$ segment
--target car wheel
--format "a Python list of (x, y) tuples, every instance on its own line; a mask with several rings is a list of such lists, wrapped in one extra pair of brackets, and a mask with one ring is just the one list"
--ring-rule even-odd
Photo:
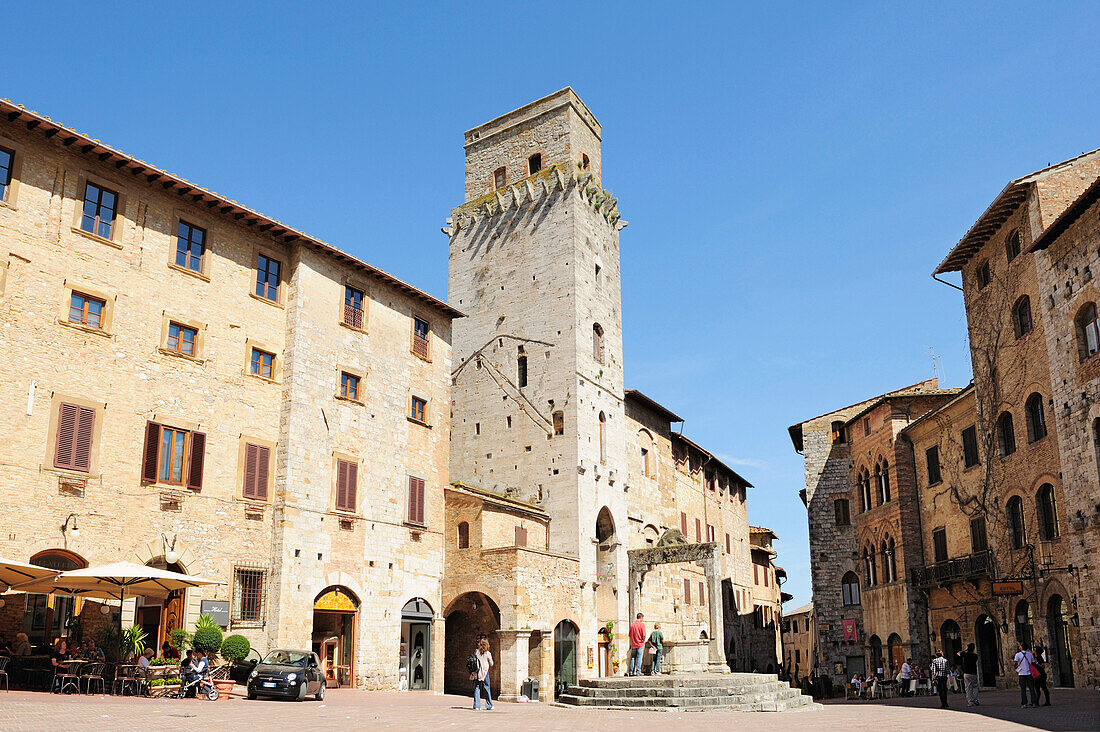
[(315, 697), (317, 701), (323, 701), (325, 697), (326, 689), (326, 683), (323, 679), (320, 683), (320, 685)]
[(257, 696), (254, 692), (250, 691), (247, 694), (247, 699), (250, 700), (254, 700), (258, 697)]
[(304, 701), (306, 697), (308, 684), (304, 682), (300, 685), (296, 699), (298, 701)]

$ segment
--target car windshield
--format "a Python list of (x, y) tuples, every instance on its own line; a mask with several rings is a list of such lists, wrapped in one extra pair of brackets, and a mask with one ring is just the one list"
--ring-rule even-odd
[(290, 665), (304, 667), (308, 664), (309, 654), (298, 651), (276, 650), (268, 653), (261, 663), (275, 665)]

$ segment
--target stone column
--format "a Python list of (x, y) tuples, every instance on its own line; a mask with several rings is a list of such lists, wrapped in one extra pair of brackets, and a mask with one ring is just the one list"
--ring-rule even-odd
[(497, 630), (497, 634), (499, 639), (500, 657), (497, 661), (500, 669), (500, 689), (496, 691), (496, 696), (499, 700), (509, 702), (516, 702), (521, 692), (521, 684), (529, 675), (529, 641), (532, 630)]
[[(555, 651), (554, 646), (554, 634), (553, 629), (543, 629), (542, 634), (542, 640), (540, 645), (541, 665), (541, 672), (539, 676), (540, 688), (540, 702), (554, 701), (554, 685), (555, 681), (554, 668)], [(578, 666), (580, 665), (578, 658)]]
[(716, 544), (712, 555), (702, 562), (708, 584), (709, 595), (708, 602), (710, 632), (708, 661), (709, 671), (723, 673), (730, 671), (725, 660), (724, 619), (720, 613), (721, 601), (721, 583), (719, 569), (718, 550)]
[(441, 696), (444, 692), (445, 664), (445, 619), (440, 615), (432, 619), (431, 626), (431, 633), (430, 688), (433, 694)]

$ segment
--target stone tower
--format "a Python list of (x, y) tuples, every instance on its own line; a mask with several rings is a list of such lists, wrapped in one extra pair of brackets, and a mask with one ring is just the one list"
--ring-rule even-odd
[(547, 550), (579, 558), (584, 624), (626, 617), (626, 570), (625, 429), (618, 229), (623, 227), (613, 198), (601, 186), (600, 125), (572, 89), (567, 88), (465, 132), (465, 202), (453, 210), (445, 232), (449, 237), (449, 303), (467, 315), (455, 321), (451, 479), (541, 505), (551, 517)]

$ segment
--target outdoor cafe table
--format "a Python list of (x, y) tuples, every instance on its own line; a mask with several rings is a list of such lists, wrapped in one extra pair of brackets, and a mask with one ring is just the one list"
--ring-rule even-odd
[(138, 675), (138, 670), (142, 668), (139, 664), (116, 664), (116, 670), (115, 681), (117, 685), (119, 695), (126, 695), (127, 684), (133, 684), (133, 689), (132, 694), (137, 695), (140, 683), (144, 681), (143, 677)]

